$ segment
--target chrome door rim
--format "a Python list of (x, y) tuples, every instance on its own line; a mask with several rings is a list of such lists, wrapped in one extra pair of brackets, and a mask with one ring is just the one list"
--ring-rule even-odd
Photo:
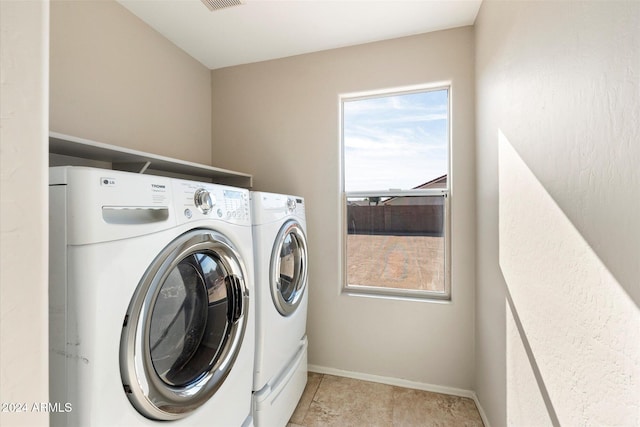
[[(282, 226), (277, 236), (271, 257), (270, 270), (270, 284), (272, 299), (277, 311), (282, 315), (286, 317), (294, 313), (299, 305), (306, 290), (307, 280), (307, 260), (308, 258), (306, 237), (300, 224), (294, 220), (290, 220)], [(289, 234), (293, 235), (299, 243), (299, 248), (301, 252), (301, 263), (300, 274), (294, 297), (289, 301), (284, 299), (280, 290), (280, 254), (282, 250), (285, 238)]]
[[(186, 416), (206, 402), (220, 387), (229, 373), (236, 359), (242, 343), (247, 323), (249, 298), (248, 290), (245, 283), (246, 271), (238, 252), (227, 238), (220, 233), (210, 230), (198, 229), (184, 234), (173, 241), (157, 256), (141, 280), (131, 301), (123, 325), (120, 348), (120, 369), (125, 393), (131, 402), (141, 414), (149, 418), (159, 420), (175, 420)], [(231, 322), (224, 339), (222, 353), (214, 360), (212, 365), (196, 380), (184, 386), (172, 386), (163, 381), (156, 372), (151, 359), (149, 344), (149, 331), (153, 310), (158, 294), (168, 275), (182, 260), (191, 255), (200, 252), (215, 254), (231, 277), (235, 278), (231, 286), (237, 286), (237, 301), (232, 302), (241, 307)]]

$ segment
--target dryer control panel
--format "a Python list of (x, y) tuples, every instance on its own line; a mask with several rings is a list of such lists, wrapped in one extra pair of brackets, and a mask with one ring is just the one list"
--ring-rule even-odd
[(279, 221), (289, 217), (294, 217), (301, 222), (306, 222), (305, 202), (303, 197), (273, 193), (263, 192), (251, 192), (253, 215), (253, 219), (254, 225), (266, 224)]
[(249, 192), (248, 190), (221, 185), (174, 179), (173, 184), (174, 198), (178, 217), (185, 221), (201, 219), (209, 219), (220, 220), (241, 225), (251, 225)]

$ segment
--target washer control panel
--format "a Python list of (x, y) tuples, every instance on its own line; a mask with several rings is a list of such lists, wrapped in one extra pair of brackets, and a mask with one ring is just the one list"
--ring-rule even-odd
[[(223, 189), (224, 199), (224, 211), (226, 214), (227, 218), (249, 219), (249, 196), (248, 192), (240, 191), (233, 189)], [(220, 216), (220, 209), (218, 212), (218, 216)]]
[(176, 212), (182, 212), (182, 221), (202, 219), (216, 219), (239, 224), (250, 224), (250, 203), (248, 190), (221, 185), (174, 179), (173, 186), (176, 208)]

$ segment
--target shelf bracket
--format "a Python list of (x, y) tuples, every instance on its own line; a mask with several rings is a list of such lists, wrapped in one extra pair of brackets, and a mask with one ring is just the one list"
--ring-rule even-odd
[(146, 171), (151, 164), (150, 160), (145, 162), (116, 162), (112, 163), (112, 167), (114, 170), (118, 170), (122, 171), (131, 172), (142, 174)]

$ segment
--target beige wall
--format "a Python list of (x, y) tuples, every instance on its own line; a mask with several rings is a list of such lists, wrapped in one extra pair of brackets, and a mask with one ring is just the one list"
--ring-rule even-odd
[(209, 70), (178, 48), (115, 1), (64, 1), (54, 0), (51, 4), (51, 69), (50, 130), (101, 142), (209, 165), (211, 157), (210, 145), (211, 95)]
[(477, 217), (476, 390), (493, 427), (508, 425), (639, 425), (640, 367), (640, 176), (637, 169), (640, 162), (640, 8), (639, 2), (518, 2), (484, 1), (476, 23)]
[[(52, 2), (51, 130), (85, 138), (254, 173), (257, 189), (299, 194), (307, 198), (311, 249), (310, 362), (316, 366), (476, 391), (492, 425), (588, 422), (638, 424), (638, 331), (640, 214), (639, 149), (639, 6), (637, 2), (498, 2), (485, 0), (475, 28), (477, 107), (476, 135), (473, 129), (473, 34), (470, 27), (209, 72), (114, 2)], [(339, 294), (338, 94), (416, 84), (452, 79), (454, 108), (453, 197), (454, 303), (445, 305), (347, 297)], [(46, 206), (47, 61), (48, 15), (46, 3), (1, 1), (2, 108), (0, 321), (1, 332), (0, 401), (47, 402), (46, 213), (32, 206)], [(2, 414), (1, 424), (46, 424), (46, 413), (15, 416)], [(474, 277), (475, 190), (477, 194), (477, 269)], [(474, 189), (474, 139), (477, 135), (477, 185)]]
[(3, 406), (0, 416), (0, 425), (11, 426), (48, 425), (48, 414), (31, 411), (33, 403), (48, 402), (48, 325), (47, 236), (48, 232), (47, 209), (47, 164), (46, 147), (48, 131), (48, 38), (49, 6), (47, 2), (0, 1), (0, 139), (1, 143), (0, 174), (0, 403), (27, 403), (27, 411), (22, 413), (10, 412)]
[[(212, 71), (213, 107), (212, 112), (213, 160), (230, 168), (254, 173), (255, 189), (301, 195), (306, 197), (310, 262), (309, 290), (310, 300), (308, 323), (309, 362), (319, 368), (467, 390), (473, 388), (474, 210), (473, 32), (471, 27), (457, 29)], [(448, 304), (341, 296), (340, 216), (339, 94), (445, 81), (452, 81), (453, 147), (452, 151), (453, 301)]]

